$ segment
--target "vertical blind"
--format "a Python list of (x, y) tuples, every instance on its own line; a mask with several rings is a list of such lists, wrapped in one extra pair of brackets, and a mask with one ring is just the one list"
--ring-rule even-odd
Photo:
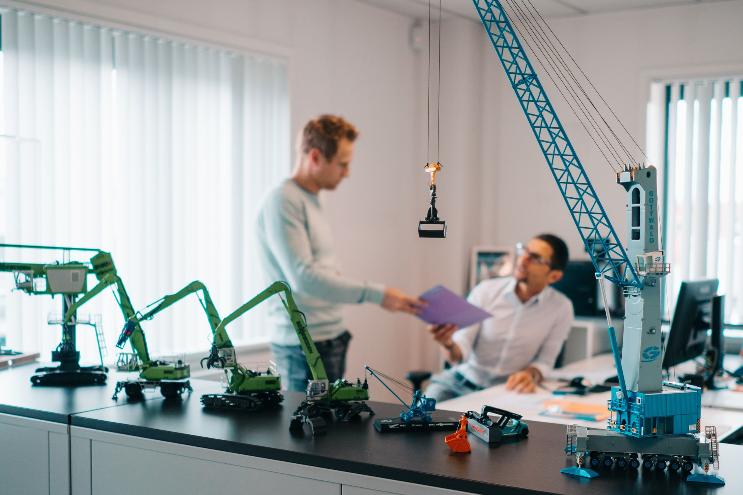
[(727, 78), (661, 82), (653, 84), (648, 114), (649, 148), (653, 162), (664, 164), (665, 243), (672, 270), (666, 286), (666, 301), (674, 301), (681, 281), (717, 277), (720, 282), (719, 293), (726, 296), (725, 319), (728, 323), (743, 325), (743, 197), (740, 193), (743, 189), (743, 87), (740, 76)]
[[(0, 188), (2, 207), (0, 235), (5, 242), (92, 247), (110, 251), (137, 310), (197, 278), (207, 285), (222, 317), (262, 289), (253, 259), (252, 222), (263, 193), (289, 172), (289, 129), (287, 67), (283, 60), (111, 28), (11, 8), (1, 11), (2, 27), (0, 61)], [(0, 316), (10, 347), (48, 351), (59, 341), (60, 329), (47, 326), (47, 312), (61, 312), (61, 301), (9, 292), (13, 278), (0, 273), (5, 311)], [(194, 295), (143, 325), (151, 352), (159, 355), (207, 350), (211, 339), (209, 325)], [(114, 342), (124, 322), (109, 290), (84, 307), (80, 315), (101, 314), (109, 348)], [(234, 341), (245, 343), (265, 340), (264, 310), (259, 307), (227, 329)], [(93, 333), (79, 328), (79, 346), (89, 359), (97, 356)], [(40, 253), (6, 251), (3, 257), (21, 261), (38, 258)]]

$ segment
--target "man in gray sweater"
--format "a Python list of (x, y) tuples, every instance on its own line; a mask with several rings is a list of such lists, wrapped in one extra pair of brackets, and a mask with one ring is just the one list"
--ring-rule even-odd
[[(342, 324), (341, 304), (375, 303), (390, 311), (399, 311), (415, 314), (421, 309), (423, 302), (397, 289), (366, 281), (356, 281), (340, 275), (332, 243), (331, 230), (318, 196), (320, 190), (334, 190), (348, 174), (358, 133), (354, 126), (339, 116), (322, 115), (306, 123), (298, 140), (297, 161), (292, 177), (284, 181), (267, 195), (259, 211), (256, 224), (258, 247), (264, 274), (268, 282), (283, 280), (291, 286), (298, 306), (306, 314), (309, 330), (321, 355), (330, 381), (344, 377), (346, 354), (351, 335)], [(294, 330), (278, 299), (269, 301), (269, 313), (272, 325), (272, 350), (285, 386), (288, 390), (304, 391), (310, 374)]]

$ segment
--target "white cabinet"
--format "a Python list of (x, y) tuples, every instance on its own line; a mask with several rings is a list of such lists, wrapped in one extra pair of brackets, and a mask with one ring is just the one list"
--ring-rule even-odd
[(72, 489), (73, 495), (129, 495), (139, 493), (156, 493), (160, 495), (182, 495), (188, 493), (247, 493), (254, 495), (457, 495), (464, 493), (405, 482), (262, 458), (83, 428), (72, 426), (70, 432), (71, 443)]
[(0, 414), (0, 492), (10, 494), (39, 495), (70, 495), (69, 461), (69, 444), (66, 424), (56, 423), (20, 417), (12, 415)]

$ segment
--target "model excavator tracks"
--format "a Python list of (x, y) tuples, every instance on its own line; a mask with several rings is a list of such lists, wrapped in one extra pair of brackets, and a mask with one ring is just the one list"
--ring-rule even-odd
[(337, 421), (345, 422), (358, 420), (361, 414), (365, 412), (372, 416), (376, 413), (363, 401), (352, 402), (340, 401), (309, 401), (305, 400), (299, 406), (292, 415), (292, 419), (290, 425), (290, 432), (293, 434), (303, 434), (304, 424), (308, 424), (310, 428), (312, 436), (316, 436), (324, 434), (327, 429), (327, 425), (333, 421), (333, 417)]
[(248, 394), (231, 394), (227, 393), (219, 394), (206, 394), (202, 395), (201, 400), (202, 405), (207, 409), (220, 410), (238, 410), (248, 412), (269, 408), (278, 407), (283, 400), (283, 395), (277, 392), (263, 392)]

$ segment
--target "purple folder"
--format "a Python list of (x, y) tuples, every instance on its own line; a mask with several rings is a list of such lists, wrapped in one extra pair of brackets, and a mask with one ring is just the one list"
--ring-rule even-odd
[(417, 316), (429, 324), (454, 324), (462, 328), (478, 323), (492, 316), (491, 314), (478, 307), (471, 304), (463, 298), (455, 293), (440, 285), (428, 290), (419, 296), (428, 303), (424, 310)]

